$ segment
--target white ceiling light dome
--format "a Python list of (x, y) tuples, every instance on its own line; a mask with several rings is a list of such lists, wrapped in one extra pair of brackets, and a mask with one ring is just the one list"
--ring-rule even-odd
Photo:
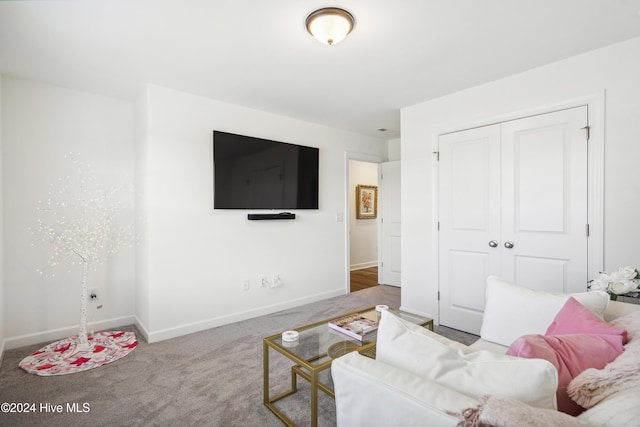
[(315, 38), (323, 44), (332, 45), (340, 42), (351, 32), (355, 24), (354, 18), (352, 14), (341, 8), (330, 7), (317, 10), (308, 15), (305, 22), (308, 32)]

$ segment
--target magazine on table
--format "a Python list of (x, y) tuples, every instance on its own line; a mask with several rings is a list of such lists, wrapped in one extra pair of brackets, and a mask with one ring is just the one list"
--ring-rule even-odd
[(362, 341), (364, 336), (368, 333), (374, 331), (378, 328), (378, 322), (363, 316), (362, 314), (356, 314), (354, 315), (350, 315), (329, 321), (328, 326), (333, 329), (343, 333), (351, 337)]

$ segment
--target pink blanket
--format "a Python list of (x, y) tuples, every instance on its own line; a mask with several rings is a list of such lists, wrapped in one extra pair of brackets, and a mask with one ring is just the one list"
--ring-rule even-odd
[(570, 415), (550, 409), (536, 408), (514, 399), (486, 395), (481, 397), (478, 406), (466, 409), (458, 414), (451, 414), (461, 419), (456, 427), (538, 427), (542, 426), (549, 427), (592, 427), (592, 425), (578, 420)]

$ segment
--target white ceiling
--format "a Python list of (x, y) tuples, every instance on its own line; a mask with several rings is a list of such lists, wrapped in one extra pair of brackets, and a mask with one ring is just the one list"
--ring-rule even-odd
[[(640, 0), (338, 0), (328, 3), (316, 0), (86, 0), (82, 1), (0, 1), (0, 72), (111, 96), (133, 98), (147, 82), (261, 110), (386, 139), (399, 137), (401, 108), (631, 38), (640, 36)], [(356, 17), (356, 28), (342, 43), (330, 47), (317, 42), (305, 31), (304, 20), (311, 11), (326, 6), (344, 7)], [(378, 132), (377, 128), (389, 128), (387, 133)]]

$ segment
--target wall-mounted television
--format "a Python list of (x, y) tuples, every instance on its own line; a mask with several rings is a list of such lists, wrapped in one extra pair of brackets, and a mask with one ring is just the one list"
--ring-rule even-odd
[(318, 148), (304, 146), (218, 131), (213, 131), (214, 182), (214, 209), (318, 209), (319, 153)]

